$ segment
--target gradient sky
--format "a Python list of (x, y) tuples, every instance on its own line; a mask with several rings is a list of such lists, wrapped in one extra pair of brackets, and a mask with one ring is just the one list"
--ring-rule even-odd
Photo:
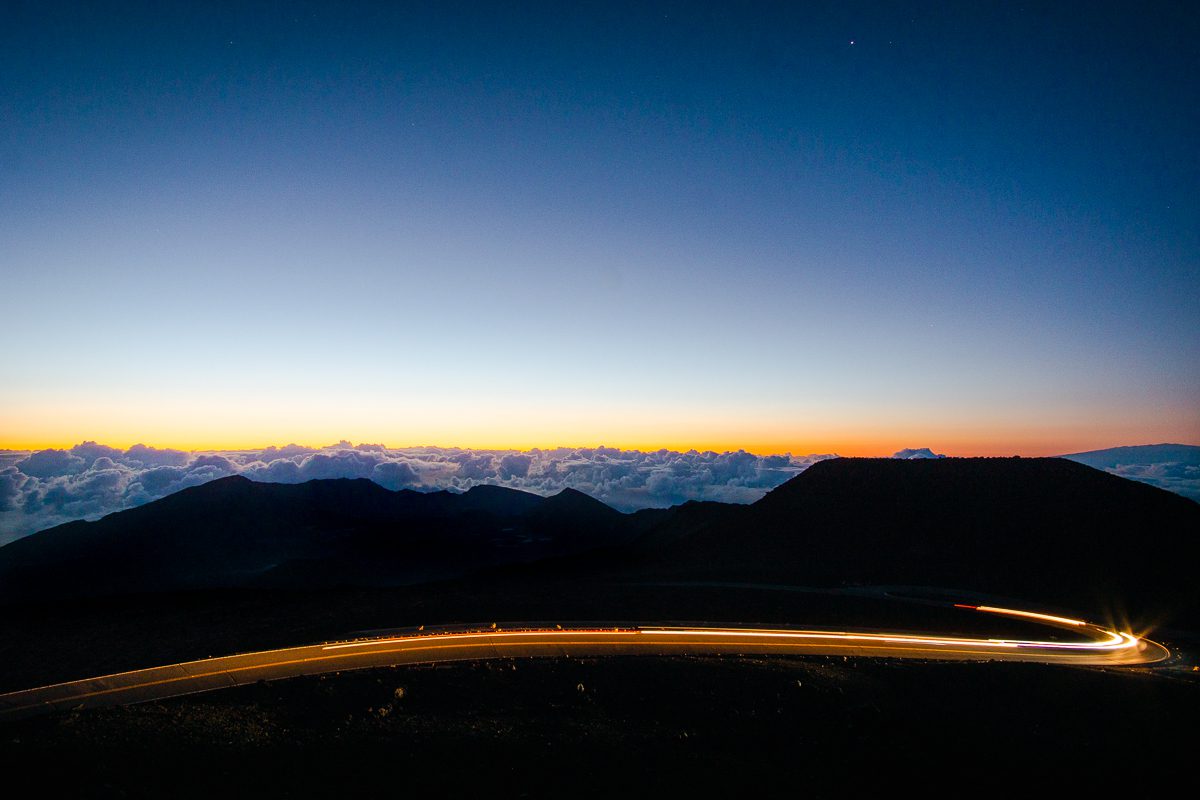
[(15, 2), (0, 18), (0, 306), (10, 342), (0, 363), (0, 448), (58, 447), (83, 440), (207, 449), (340, 440), (492, 447), (591, 445), (875, 454), (924, 445), (950, 454), (1047, 454), (1159, 441), (1200, 442), (1200, 17), (1189, 4), (1097, 4), (1041, 10), (1009, 4), (735, 4), (721, 11), (658, 3), (429, 4), (377, 9), (346, 4), (72, 4)]

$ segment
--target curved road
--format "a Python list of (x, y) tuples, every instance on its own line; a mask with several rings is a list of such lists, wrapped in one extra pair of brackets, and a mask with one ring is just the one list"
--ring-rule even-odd
[(1165, 647), (1133, 635), (1074, 619), (997, 607), (955, 604), (960, 608), (1030, 621), (1071, 637), (1030, 640), (877, 632), (690, 626), (619, 625), (614, 627), (516, 627), (458, 631), (417, 631), (406, 635), (371, 638), (225, 656), (91, 678), (0, 695), (0, 721), (60, 710), (124, 705), (290, 677), (383, 666), (514, 657), (571, 657), (619, 655), (843, 655), (944, 660), (1017, 661), (1082, 665), (1122, 666), (1154, 663), (1170, 656)]

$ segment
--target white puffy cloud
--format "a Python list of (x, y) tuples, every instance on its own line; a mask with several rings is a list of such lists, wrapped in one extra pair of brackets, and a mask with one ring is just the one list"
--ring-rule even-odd
[(87, 441), (71, 449), (0, 453), (0, 543), (73, 519), (90, 519), (151, 501), (188, 487), (236, 473), (264, 482), (298, 483), (316, 478), (368, 478), (390, 489), (463, 491), (477, 484), (498, 484), (545, 495), (570, 487), (587, 493), (625, 512), (647, 507), (664, 507), (692, 500), (752, 502), (818, 460), (832, 456), (753, 455), (745, 452), (651, 451), (622, 450), (612, 447), (539, 449), (522, 452), (429, 447), (394, 449), (378, 444), (340, 443), (319, 449), (292, 444), (260, 450), (194, 453), (136, 445), (124, 451)]
[(84, 459), (65, 450), (53, 449), (47, 449), (32, 453), (25, 459), (17, 463), (17, 468), (30, 477), (41, 478), (48, 478), (76, 473), (86, 467)]
[(14, 465), (0, 469), (0, 514), (14, 510), (18, 507), (24, 485), (28, 482), (34, 480), (20, 472)]
[(452, 455), (448, 458), (459, 465), (458, 473), (464, 480), (484, 480), (491, 477), (495, 474), (495, 455), (491, 453), (484, 453), (478, 454), (469, 451)]
[(503, 480), (511, 480), (515, 478), (524, 478), (528, 476), (529, 469), (533, 459), (531, 455), (519, 453), (512, 453), (501, 456), (499, 461), (498, 476)]
[(291, 458), (298, 455), (306, 455), (312, 453), (317, 452), (317, 448), (311, 448), (292, 443), (279, 448), (272, 446), (267, 448), (259, 453), (259, 458), (264, 462), (269, 463), (274, 460), (282, 458)]
[(387, 488), (395, 490), (406, 488), (414, 488), (420, 485), (420, 477), (410, 464), (400, 461), (386, 461), (378, 464), (374, 467), (371, 478), (377, 483)]
[(125, 452), (123, 461), (130, 464), (138, 464), (144, 467), (165, 466), (175, 467), (187, 465), (192, 459), (191, 454), (179, 450), (169, 449), (160, 449), (140, 444), (135, 444)]
[(89, 465), (93, 464), (96, 460), (102, 457), (107, 457), (111, 459), (119, 458), (125, 454), (118, 449), (99, 444), (93, 441), (86, 441), (71, 448), (70, 453), (75, 456), (82, 458), (85, 464)]

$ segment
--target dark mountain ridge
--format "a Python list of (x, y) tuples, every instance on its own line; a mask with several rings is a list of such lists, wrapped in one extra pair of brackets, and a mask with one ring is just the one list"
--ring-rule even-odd
[(223, 586), (320, 586), (414, 584), (528, 563), (513, 575), (551, 574), (569, 559), (572, 572), (605, 581), (728, 581), (831, 586), (851, 584), (932, 586), (1051, 602), (1088, 613), (1199, 619), (1191, 574), (1200, 551), (1200, 505), (1183, 497), (1063, 459), (960, 459), (908, 460), (843, 458), (821, 461), (750, 506), (704, 502), (624, 515), (574, 489), (548, 498), (495, 486), (479, 486), (465, 493), (391, 491), (366, 480), (316, 480), (301, 484), (263, 484), (236, 477), (218, 480), (100, 520), (61, 525), (0, 548), (0, 597), (7, 600)]
[(29, 536), (0, 549), (0, 598), (50, 594), (81, 595), (221, 586), (290, 585), (306, 586), (403, 584), (456, 576), (500, 564), (562, 555), (622, 540), (618, 512), (576, 492), (548, 498), (497, 486), (477, 486), (464, 493), (392, 491), (365, 479), (314, 480), (300, 484), (257, 483), (235, 475), (193, 487), (141, 507), (115, 513), (94, 522), (72, 522)]
[(696, 520), (669, 520), (648, 535), (653, 571), (668, 570), (681, 576), (809, 584), (926, 585), (1051, 601), (1086, 610), (1158, 616), (1196, 607), (1192, 575), (1200, 549), (1200, 505), (1178, 495), (1059, 458), (998, 458), (913, 460), (841, 458), (820, 462), (738, 514), (715, 524), (698, 525)]

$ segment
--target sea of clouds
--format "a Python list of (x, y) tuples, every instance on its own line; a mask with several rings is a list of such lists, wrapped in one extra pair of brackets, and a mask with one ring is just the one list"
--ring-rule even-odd
[(1106, 471), (1119, 476), (1153, 485), (1177, 493), (1200, 503), (1200, 464), (1175, 461), (1171, 462), (1120, 464), (1110, 467), (1103, 467)]
[(93, 518), (149, 502), (185, 488), (230, 475), (242, 475), (257, 481), (296, 483), (318, 478), (367, 478), (391, 489), (464, 491), (477, 484), (497, 484), (549, 496), (567, 487), (578, 489), (622, 511), (673, 505), (694, 499), (749, 503), (828, 455), (756, 455), (744, 452), (640, 451), (605, 447), (510, 451), (427, 447), (394, 449), (381, 445), (340, 443), (319, 449), (291, 444), (259, 450), (194, 453), (139, 445), (123, 450), (88, 441), (66, 450), (0, 451), (0, 544), (66, 521)]
[[(837, 457), (831, 454), (759, 456), (742, 451), (717, 452), (637, 451), (606, 447), (541, 449), (514, 451), (428, 447), (402, 448), (344, 442), (318, 448), (295, 445), (254, 450), (215, 452), (190, 452), (136, 445), (124, 451), (89, 441), (64, 450), (0, 451), (0, 544), (70, 520), (93, 519), (155, 500), (177, 491), (233, 474), (264, 482), (297, 483), (318, 478), (367, 478), (391, 489), (464, 491), (477, 484), (494, 484), (549, 496), (570, 486), (623, 511), (674, 505), (694, 499), (748, 504), (820, 460)], [(1196, 453), (1182, 461), (1103, 464), (1102, 468), (1117, 475), (1149, 483), (1200, 501), (1200, 448), (1190, 448)], [(899, 450), (893, 458), (943, 458), (928, 448)], [(1094, 453), (1066, 457), (1081, 459)]]

